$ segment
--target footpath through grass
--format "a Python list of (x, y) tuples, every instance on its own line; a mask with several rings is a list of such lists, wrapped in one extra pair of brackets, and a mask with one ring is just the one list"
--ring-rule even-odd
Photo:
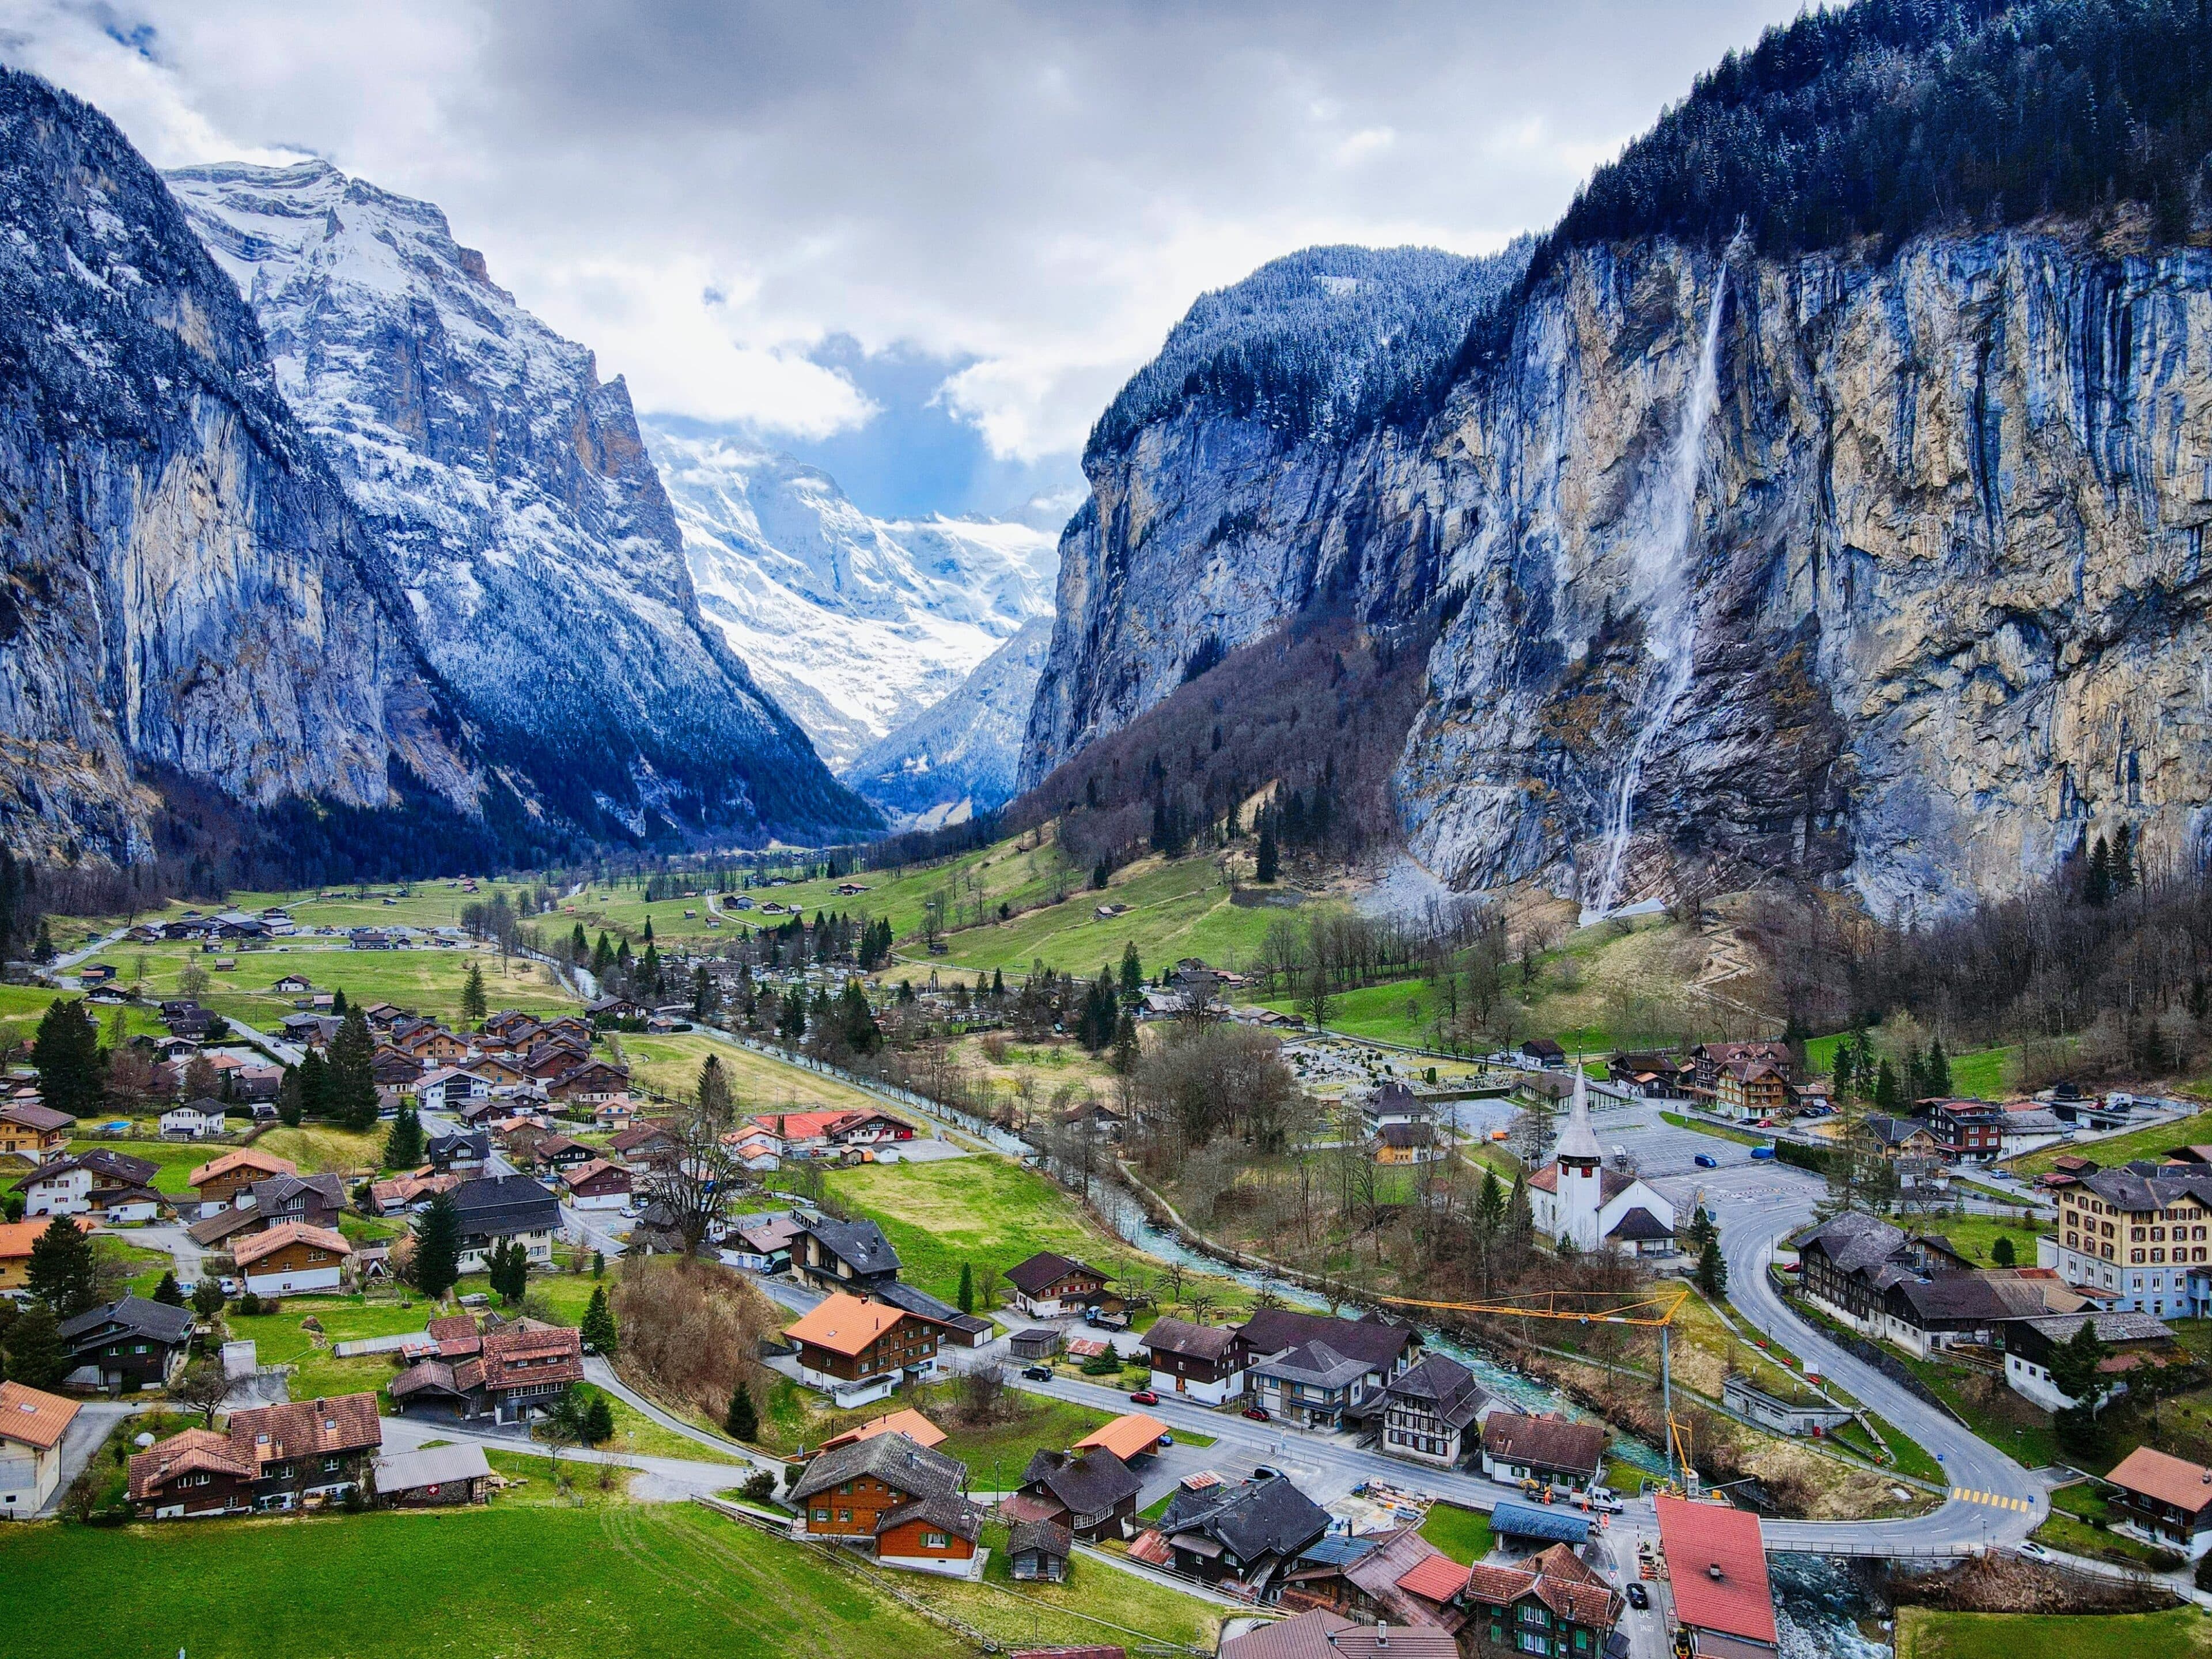
[(83, 1659), (83, 1656), (190, 1653), (193, 1659), (266, 1659), (270, 1654), (332, 1655), (438, 1651), (568, 1659), (753, 1658), (804, 1653), (814, 1659), (956, 1659), (968, 1645), (800, 1547), (692, 1506), (593, 1503), (586, 1481), (584, 1505), (494, 1503), (489, 1508), (94, 1528), (57, 1525), (10, 1528), (0, 1540), (0, 1577), (8, 1583), (7, 1649), (12, 1659)]
[(2028, 1654), (2048, 1659), (2197, 1659), (2212, 1653), (2212, 1619), (2194, 1607), (2148, 1614), (2069, 1616), (1952, 1613), (1909, 1606), (1899, 1611), (1896, 1626), (1896, 1659), (2021, 1659)]

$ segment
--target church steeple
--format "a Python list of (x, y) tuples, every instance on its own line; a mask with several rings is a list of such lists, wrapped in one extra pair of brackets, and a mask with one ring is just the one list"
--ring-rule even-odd
[(1595, 1166), (1603, 1161), (1601, 1148), (1589, 1121), (1586, 1079), (1581, 1066), (1577, 1063), (1567, 1124), (1557, 1144), (1556, 1155), (1561, 1164)]

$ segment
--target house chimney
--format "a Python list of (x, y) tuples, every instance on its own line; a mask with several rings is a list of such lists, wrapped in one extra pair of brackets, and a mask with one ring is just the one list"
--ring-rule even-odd
[(1378, 1621), (1376, 1629), (1375, 1645), (1378, 1650), (1389, 1647), (1389, 1638), (1387, 1621)]
[(1710, 1579), (1719, 1582), (1724, 1576), (1720, 1564), (1717, 1561), (1708, 1565), (1707, 1573)]

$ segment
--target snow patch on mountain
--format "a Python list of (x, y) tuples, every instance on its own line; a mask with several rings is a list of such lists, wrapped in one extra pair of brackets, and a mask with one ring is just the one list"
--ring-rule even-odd
[(913, 720), (872, 745), (841, 772), (842, 781), (903, 821), (929, 823), (958, 821), (1002, 805), (1015, 793), (1022, 738), (1051, 641), (1054, 620), (1048, 615), (1033, 617), (980, 665), (960, 686)]
[(643, 433), (676, 514), (701, 610), (836, 767), (945, 697), (1030, 620), (1051, 615), (1057, 571), (1057, 525), (1045, 529), (1029, 511), (1008, 519), (875, 520), (849, 501), (826, 471), (725, 434), (687, 435), (648, 422)]

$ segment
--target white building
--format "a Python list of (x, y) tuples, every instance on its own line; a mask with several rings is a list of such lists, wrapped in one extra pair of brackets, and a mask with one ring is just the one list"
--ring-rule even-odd
[(1528, 1179), (1528, 1193), (1535, 1228), (1556, 1243), (1569, 1243), (1583, 1252), (1605, 1248), (1635, 1255), (1662, 1255), (1673, 1252), (1676, 1218), (1672, 1203), (1639, 1177), (1602, 1168), (1602, 1153), (1589, 1119), (1586, 1079), (1577, 1067), (1566, 1127), (1559, 1140), (1553, 1159)]
[(14, 1519), (31, 1518), (60, 1488), (63, 1436), (80, 1409), (78, 1402), (9, 1382), (0, 1382), (0, 1516)]
[(208, 1112), (197, 1104), (180, 1104), (161, 1113), (159, 1129), (164, 1137), (190, 1139), (200, 1139), (222, 1131), (224, 1120), (222, 1112)]
[(74, 1158), (63, 1158), (39, 1168), (20, 1184), (25, 1196), (25, 1217), (82, 1214), (90, 1209), (89, 1196), (93, 1182), (92, 1172)]

